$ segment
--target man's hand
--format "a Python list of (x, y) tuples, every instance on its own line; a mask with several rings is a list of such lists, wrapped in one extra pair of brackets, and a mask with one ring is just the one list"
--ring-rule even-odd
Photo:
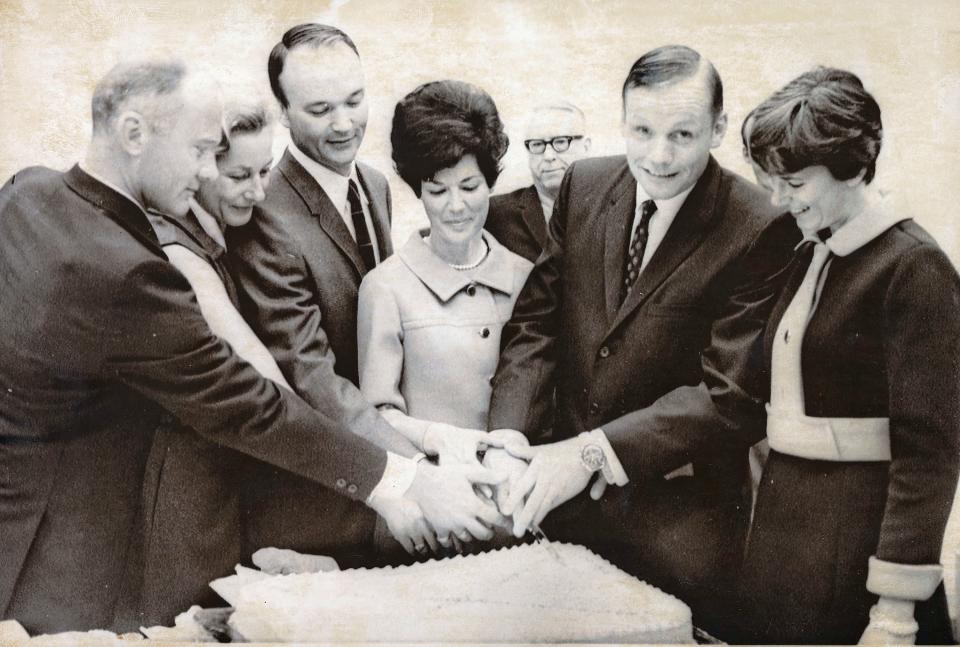
[(452, 532), (463, 541), (469, 541), (470, 537), (487, 541), (494, 536), (489, 527), (504, 524), (505, 520), (493, 503), (477, 495), (473, 485), (498, 485), (504, 478), (478, 464), (474, 465), (462, 464), (436, 467), (422, 460), (417, 467), (417, 476), (403, 497), (418, 504), (430, 526), (435, 530), (436, 536), (446, 542)]
[(478, 451), (491, 446), (501, 446), (503, 442), (497, 440), (485, 431), (458, 427), (442, 423), (431, 423), (423, 437), (423, 450), (427, 455), (438, 457), (440, 465), (463, 464), (480, 465), (477, 456)]
[(531, 524), (539, 525), (550, 511), (577, 495), (585, 488), (592, 474), (581, 463), (582, 439), (575, 438), (533, 447), (507, 443), (506, 450), (515, 457), (531, 461), (524, 474), (512, 488), (502, 512), (507, 515), (513, 514), (514, 523), (513, 534), (521, 538)]
[(505, 477), (504, 481), (493, 490), (492, 497), (498, 507), (502, 513), (508, 499), (510, 491), (514, 488), (519, 480), (526, 471), (528, 464), (525, 460), (517, 458), (505, 450), (498, 448), (509, 444), (522, 447), (528, 445), (528, 440), (521, 432), (510, 429), (497, 429), (489, 432), (489, 437), (497, 444), (486, 452), (483, 465), (491, 469), (497, 474)]
[(405, 497), (390, 499), (378, 503), (376, 511), (384, 518), (392, 535), (410, 555), (427, 553), (428, 549), (433, 552), (438, 552), (438, 545), (434, 531), (427, 522), (423, 513), (418, 505)]

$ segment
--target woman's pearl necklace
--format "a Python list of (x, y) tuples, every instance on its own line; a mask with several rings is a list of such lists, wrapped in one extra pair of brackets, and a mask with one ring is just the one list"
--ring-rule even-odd
[(457, 264), (449, 263), (450, 267), (458, 271), (464, 271), (476, 268), (484, 261), (489, 253), (490, 249), (489, 245), (487, 244), (485, 240), (481, 239), (484, 245), (483, 251), (479, 258), (476, 262), (465, 264)]

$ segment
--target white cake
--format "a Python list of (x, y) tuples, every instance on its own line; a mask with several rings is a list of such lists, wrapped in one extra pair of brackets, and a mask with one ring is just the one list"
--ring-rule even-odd
[(553, 543), (526, 545), (469, 556), (460, 556), (402, 567), (272, 576), (240, 568), (237, 575), (215, 581), (211, 586), (235, 608), (229, 624), (250, 641), (277, 642), (585, 642), (693, 643), (691, 611), (683, 602), (627, 574), (581, 546)]

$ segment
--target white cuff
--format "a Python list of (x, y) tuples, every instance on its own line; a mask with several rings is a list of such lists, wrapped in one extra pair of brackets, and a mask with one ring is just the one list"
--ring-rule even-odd
[(387, 452), (387, 462), (381, 479), (371, 492), (366, 501), (367, 505), (372, 505), (375, 499), (398, 499), (402, 497), (413, 482), (416, 476), (418, 461), (425, 457), (423, 454), (418, 454), (412, 458), (405, 458), (391, 452)]
[(938, 564), (924, 564), (918, 565), (889, 562), (871, 556), (869, 560), (868, 573), (866, 586), (869, 591), (877, 595), (905, 600), (926, 600), (930, 598), (942, 580), (942, 567)]
[(601, 427), (582, 434), (592, 442), (600, 446), (604, 454), (605, 459), (605, 463), (602, 469), (602, 474), (609, 485), (625, 486), (629, 481), (629, 479), (615, 452)]

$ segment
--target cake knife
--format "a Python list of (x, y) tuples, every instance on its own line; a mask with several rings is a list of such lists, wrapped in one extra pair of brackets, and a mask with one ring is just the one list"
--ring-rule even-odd
[(556, 561), (562, 565), (567, 566), (556, 550), (552, 543), (547, 537), (538, 524), (530, 524), (529, 530), (536, 542), (544, 546), (545, 548)]

